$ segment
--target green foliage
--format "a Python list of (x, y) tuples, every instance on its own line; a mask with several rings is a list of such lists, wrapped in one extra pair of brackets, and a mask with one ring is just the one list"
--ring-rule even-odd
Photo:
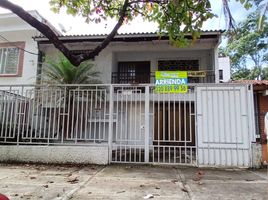
[[(249, 79), (264, 78), (263, 73), (264, 73), (263, 69), (267, 62), (267, 53), (268, 53), (267, 49), (268, 45), (267, 41), (268, 35), (268, 25), (267, 20), (264, 21), (263, 26), (263, 30), (258, 30), (258, 18), (259, 16), (257, 12), (254, 12), (249, 15), (246, 20), (238, 24), (236, 31), (227, 34), (228, 42), (227, 48), (223, 52), (230, 57), (233, 76), (234, 80), (240, 77)], [(249, 66), (248, 66), (250, 62), (254, 64), (250, 70)]]
[(58, 60), (59, 61), (56, 61), (50, 60), (45, 63), (42, 76), (42, 82), (46, 84), (94, 84), (101, 83), (99, 79), (98, 80), (100, 73), (93, 70), (93, 64), (89, 61), (81, 63), (78, 67), (75, 66), (70, 63), (70, 61), (63, 56), (60, 56)]
[[(204, 21), (215, 16), (214, 15), (211, 10), (211, 5), (209, 0), (136, 0), (129, 0), (127, 10), (125, 17), (125, 23), (129, 22), (138, 16), (142, 16), (143, 19), (148, 21), (155, 22), (159, 25), (159, 32), (160, 36), (164, 35), (168, 35), (173, 44), (179, 46), (184, 46), (190, 43), (188, 40), (184, 38), (184, 34), (187, 33), (191, 34), (194, 40), (200, 36), (200, 31)], [(50, 4), (54, 12), (59, 12), (62, 7), (66, 8), (68, 14), (83, 16), (86, 20), (86, 22), (92, 22), (99, 23), (108, 18), (112, 18), (119, 19), (124, 2), (124, 0), (50, 0)]]

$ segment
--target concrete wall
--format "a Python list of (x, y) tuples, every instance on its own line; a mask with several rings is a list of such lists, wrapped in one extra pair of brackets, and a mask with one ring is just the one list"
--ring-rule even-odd
[(46, 163), (63, 163), (63, 164), (67, 163), (90, 164), (99, 164), (103, 165), (108, 164), (108, 146), (0, 146), (0, 162), (23, 162)]
[(252, 149), (252, 167), (255, 168), (260, 168), (262, 163), (262, 145), (257, 143), (252, 143), (251, 147)]

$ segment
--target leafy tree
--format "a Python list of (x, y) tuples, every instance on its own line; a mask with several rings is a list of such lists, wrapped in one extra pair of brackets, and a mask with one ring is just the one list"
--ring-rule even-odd
[[(45, 36), (49, 39), (51, 43), (64, 54), (73, 65), (77, 66), (84, 61), (94, 58), (97, 55), (106, 47), (115, 36), (117, 32), (124, 22), (132, 20), (139, 16), (146, 20), (158, 23), (160, 35), (168, 35), (171, 41), (176, 45), (187, 45), (188, 41), (184, 38), (184, 33), (191, 34), (194, 40), (199, 37), (203, 22), (215, 16), (212, 12), (211, 7), (210, 0), (49, 0), (53, 11), (59, 12), (62, 7), (66, 8), (68, 14), (83, 16), (87, 22), (93, 22), (98, 23), (109, 18), (113, 18), (117, 19), (117, 22), (113, 29), (102, 42), (90, 52), (85, 52), (78, 55), (74, 53), (70, 50), (59, 40), (58, 35), (53, 32), (50, 27), (36, 19), (20, 7), (6, 0), (0, 0), (0, 7), (6, 8), (14, 13), (41, 32)], [(234, 21), (229, 8), (229, 0), (222, 0), (224, 11), (229, 28), (234, 28)], [(251, 0), (235, 0), (239, 1), (247, 8), (251, 6)]]
[[(237, 29), (233, 32), (227, 34), (228, 42), (227, 46), (225, 50), (225, 54), (229, 55), (231, 62), (231, 67), (234, 79), (246, 78), (247, 79), (263, 79), (267, 78), (265, 75), (265, 70), (264, 66), (268, 63), (267, 57), (268, 53), (267, 49), (268, 45), (267, 41), (268, 35), (268, 24), (266, 20), (263, 23), (263, 29), (258, 31), (258, 20), (259, 16), (257, 12), (254, 12), (249, 15), (246, 20), (238, 24)], [(253, 63), (252, 69), (249, 68), (250, 63)]]

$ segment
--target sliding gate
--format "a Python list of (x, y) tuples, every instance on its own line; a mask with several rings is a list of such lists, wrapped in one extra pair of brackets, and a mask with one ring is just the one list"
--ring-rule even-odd
[(113, 110), (112, 136), (111, 141), (110, 156), (111, 162), (128, 163), (156, 163), (179, 164), (192, 164), (196, 163), (195, 119), (196, 102), (195, 104), (195, 86), (189, 86), (189, 90), (187, 94), (159, 94), (154, 92), (154, 86), (142, 86), (114, 86), (111, 95), (114, 103), (112, 104)]

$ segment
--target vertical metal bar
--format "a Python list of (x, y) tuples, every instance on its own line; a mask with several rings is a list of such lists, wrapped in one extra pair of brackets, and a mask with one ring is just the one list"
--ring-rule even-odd
[(158, 134), (157, 141), (158, 153), (157, 151), (158, 155), (158, 163), (160, 160), (159, 161), (160, 157), (160, 96), (158, 92), (157, 96), (158, 94), (158, 104), (157, 102), (158, 110), (158, 114), (157, 112), (158, 118), (157, 117), (158, 121), (157, 125), (158, 127), (157, 134)]
[(134, 146), (135, 144), (134, 151), (134, 162), (136, 162), (137, 146), (137, 96), (136, 96), (138, 91), (136, 91), (134, 100), (134, 141), (135, 139)]
[(174, 136), (173, 141), (176, 142), (176, 111), (175, 107), (176, 109), (175, 97), (175, 93), (173, 93), (173, 138)]
[[(99, 114), (97, 115), (99, 115), (98, 119), (99, 117), (98, 122), (99, 120), (98, 125), (98, 140), (102, 139), (101, 138), (101, 123), (102, 125), (101, 120), (102, 105), (102, 91), (103, 90), (99, 89), (100, 94), (99, 101)], [(96, 88), (98, 89), (97, 85)]]
[(183, 101), (184, 109), (183, 108), (184, 112), (184, 148), (185, 152), (184, 150), (185, 156), (184, 155), (185, 159), (185, 163), (187, 163), (187, 144), (186, 146), (187, 140), (187, 120), (186, 122), (187, 116), (186, 118), (187, 114), (187, 104), (185, 99), (186, 95), (184, 93), (183, 97)]
[(149, 122), (149, 100), (150, 96), (149, 91), (149, 86), (145, 86), (145, 162), (148, 163), (149, 161), (149, 131), (150, 133), (149, 127), (150, 123)]
[(114, 93), (114, 88), (111, 84), (110, 87), (109, 91), (110, 89), (109, 103), (109, 131), (108, 136), (109, 134), (108, 141), (108, 147), (109, 157), (109, 161), (107, 162), (111, 163), (112, 159), (112, 152), (113, 148), (112, 150), (113, 134), (113, 111), (114, 99), (113, 101)]
[(168, 94), (168, 117), (167, 115), (168, 119), (168, 141), (172, 140), (170, 138), (170, 134), (171, 136), (170, 131), (171, 127), (169, 126), (171, 126), (170, 121), (170, 116), (171, 118), (170, 111), (170, 100), (171, 102), (170, 97), (170, 91)]
[(50, 91), (48, 87), (47, 92), (47, 94), (45, 96), (45, 105), (44, 103), (45, 107), (45, 111), (43, 112), (45, 112), (44, 121), (44, 131), (43, 129), (44, 133), (44, 140), (46, 138), (46, 134), (49, 134), (46, 129), (47, 127), (47, 115), (48, 101), (49, 91)]
[(88, 117), (88, 107), (89, 95), (89, 91), (87, 88), (86, 93), (86, 106), (85, 110), (86, 108), (85, 113), (85, 139), (90, 139), (86, 136), (88, 136), (88, 120), (89, 122)]
[[(107, 112), (106, 114), (107, 110), (106, 112), (107, 106), (107, 91), (106, 89), (103, 91), (104, 95), (104, 105), (103, 110), (104, 108), (103, 115), (103, 120), (104, 118), (103, 125), (103, 130), (101, 139), (104, 140), (105, 140), (106, 134), (107, 133), (106, 130), (106, 118)], [(113, 113), (111, 113), (112, 115), (113, 117)], [(109, 124), (108, 127), (109, 129)]]
[(95, 110), (94, 114), (95, 114), (94, 118), (93, 137), (94, 142), (96, 142), (96, 135), (97, 123), (98, 117), (97, 113), (98, 109), (97, 105), (98, 97), (98, 91), (96, 86), (95, 88), (95, 95), (94, 102), (95, 100), (94, 105), (94, 110)]
[(83, 135), (83, 131), (84, 131), (86, 130), (83, 130), (83, 123), (86, 124), (84, 114), (84, 100), (85, 90), (82, 89), (81, 91), (82, 95), (81, 109), (81, 113), (78, 117), (80, 116), (80, 122), (81, 120), (80, 124), (79, 137), (80, 141), (81, 139), (85, 140), (86, 139), (85, 136), (85, 132), (84, 133), (84, 137)]
[[(58, 90), (55, 90), (54, 100), (54, 104), (53, 117), (52, 131), (52, 135), (53, 139), (55, 139), (55, 132), (56, 120), (57, 103), (57, 101), (58, 97), (57, 99)], [(56, 138), (58, 138), (58, 135), (56, 135), (57, 136)], [(61, 98), (59, 95), (59, 99)], [(51, 101), (53, 102), (52, 99)]]
[[(199, 165), (198, 160), (198, 141), (199, 135), (198, 130), (197, 109), (198, 104), (197, 101), (197, 86), (194, 86), (194, 106), (195, 118), (194, 116), (195, 122), (195, 161), (197, 164), (198, 165)], [(198, 100), (201, 101), (201, 100), (202, 99)], [(200, 102), (199, 106), (201, 104)]]
[[(19, 145), (20, 131), (20, 123), (21, 121), (20, 116), (22, 115), (19, 115), (18, 131), (17, 140), (17, 145)], [(21, 102), (19, 102), (19, 111), (17, 112), (21, 113)], [(24, 86), (22, 86), (21, 93), (22, 95), (24, 91)]]
[[(93, 88), (90, 92), (91, 96), (90, 94), (90, 117), (89, 115), (90, 120), (88, 121), (90, 121), (89, 126), (90, 124), (89, 129), (90, 136), (89, 139), (92, 139), (93, 132), (92, 134), (92, 130), (94, 130), (93, 123), (94, 125), (94, 120), (96, 119), (93, 119), (93, 97), (94, 93)], [(93, 138), (93, 142), (95, 142), (94, 137), (93, 135)]]
[[(12, 86), (10, 86), (9, 89), (9, 101), (7, 103), (7, 110), (6, 119), (6, 123), (5, 134), (6, 138), (10, 137), (8, 133), (8, 126), (10, 130), (12, 125), (11, 123), (10, 118), (11, 113), (9, 112), (11, 112), (10, 107), (11, 107), (10, 105), (12, 102), (13, 101), (12, 97), (11, 93), (12, 94), (11, 90)], [(19, 114), (21, 113), (20, 111)]]

